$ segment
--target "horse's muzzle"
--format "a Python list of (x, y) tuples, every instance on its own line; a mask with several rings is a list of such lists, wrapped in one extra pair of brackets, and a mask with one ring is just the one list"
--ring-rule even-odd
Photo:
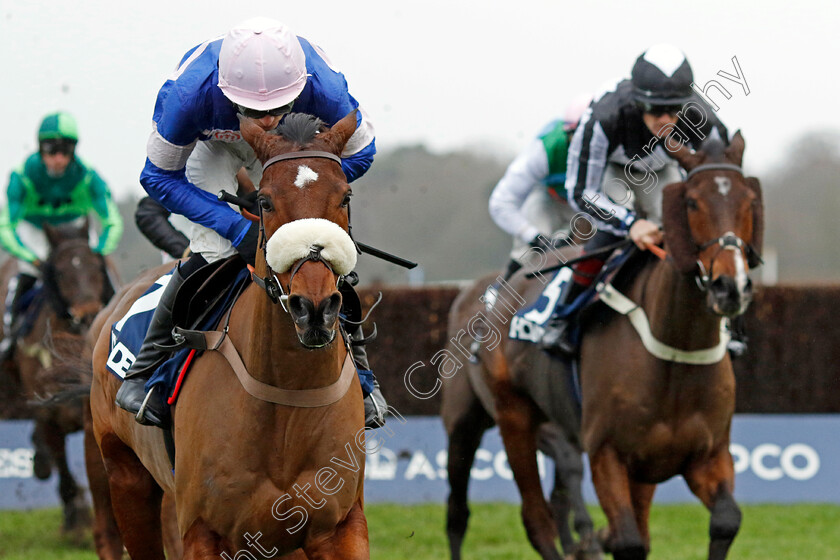
[(309, 348), (317, 348), (327, 345), (334, 339), (338, 327), (337, 322), (342, 301), (340, 292), (336, 292), (325, 298), (316, 306), (309, 298), (299, 295), (290, 295), (288, 299), (288, 308), (295, 325), (300, 343)]
[(740, 286), (736, 279), (730, 276), (725, 276), (721, 275), (710, 283), (708, 291), (708, 303), (710, 307), (716, 314), (728, 317), (734, 317), (743, 313), (752, 301), (753, 295), (752, 281), (747, 277), (745, 282)]

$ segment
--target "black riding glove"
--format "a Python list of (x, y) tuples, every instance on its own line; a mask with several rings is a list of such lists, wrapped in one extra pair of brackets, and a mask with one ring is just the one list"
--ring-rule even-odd
[(236, 250), (247, 264), (254, 266), (256, 256), (259, 233), (259, 222), (251, 222), (247, 232), (242, 240), (239, 244), (234, 246)]
[(537, 234), (529, 243), (529, 247), (537, 248), (547, 253), (554, 251), (555, 247), (550, 239), (541, 234)]

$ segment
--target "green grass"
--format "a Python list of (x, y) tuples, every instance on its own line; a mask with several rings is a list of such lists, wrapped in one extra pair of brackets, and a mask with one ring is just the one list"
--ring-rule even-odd
[[(762, 505), (742, 507), (744, 518), (741, 530), (729, 555), (730, 560), (764, 560), (772, 558), (806, 558), (810, 560), (835, 560), (840, 557), (840, 506), (818, 505)], [(366, 508), (373, 559), (441, 560), (449, 556), (444, 531), (444, 507), (440, 505), (406, 507), (395, 505), (371, 505)], [(0, 558), (4, 560), (94, 560), (90, 538), (86, 542), (87, 549), (75, 547), (59, 535), (60, 511), (53, 509), (27, 512), (0, 512)], [(511, 504), (472, 504), (472, 515), (464, 549), (465, 560), (538, 558), (528, 544), (520, 519), (518, 507)], [(650, 560), (700, 560), (706, 558), (708, 515), (700, 505), (654, 506), (651, 517), (652, 549)], [(597, 526), (603, 526), (606, 521), (598, 508), (591, 508)]]

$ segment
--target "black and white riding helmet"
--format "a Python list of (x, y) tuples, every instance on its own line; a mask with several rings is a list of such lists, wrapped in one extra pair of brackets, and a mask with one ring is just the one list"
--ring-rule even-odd
[(692, 95), (693, 72), (684, 54), (678, 48), (665, 44), (658, 44), (649, 48), (637, 58), (631, 73), (631, 80), (634, 87), (634, 94), (638, 102), (653, 105), (678, 105), (686, 103)]

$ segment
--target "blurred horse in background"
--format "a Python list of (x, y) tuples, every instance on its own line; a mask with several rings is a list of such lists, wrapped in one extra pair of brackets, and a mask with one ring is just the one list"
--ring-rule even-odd
[[(459, 294), (450, 309), (448, 333), (450, 341), (447, 347), (452, 356), (461, 356), (453, 341), (471, 340), (467, 333), (484, 342), (479, 349), (472, 348), (478, 363), (467, 363), (454, 375), (443, 378), (441, 415), (448, 435), (448, 479), (450, 487), (447, 514), (447, 529), (451, 558), (459, 560), (469, 515), (467, 492), (471, 467), (484, 431), (498, 423), (512, 472), (522, 498), (522, 517), (530, 543), (543, 559), (560, 560), (555, 541), (558, 537), (568, 558), (593, 560), (601, 557), (599, 546), (593, 534), (593, 523), (586, 509), (582, 494), (583, 463), (580, 437), (580, 409), (576, 398), (568, 363), (551, 357), (532, 342), (508, 338), (509, 325), (516, 308), (535, 302), (546, 286), (535, 278), (527, 278), (528, 268), (515, 274), (507, 286), (490, 276), (480, 279)], [(545, 499), (540, 479), (536, 453), (538, 449), (553, 460), (555, 469), (554, 484), (549, 503)], [(492, 284), (496, 290), (495, 302), (487, 303), (486, 290)], [(570, 515), (579, 538), (576, 543), (570, 528)], [(491, 330), (499, 333), (500, 337), (489, 344)]]
[[(89, 243), (89, 225), (86, 220), (81, 227), (43, 225), (50, 246), (48, 258), (41, 266), (40, 285), (36, 284), (31, 303), (19, 319), (27, 326), (18, 337), (11, 359), (2, 365), (8, 384), (3, 390), (24, 407), (19, 415), (34, 418), (35, 424), (32, 440), (34, 449), (33, 471), (37, 479), (47, 480), (55, 468), (59, 477), (59, 492), (63, 505), (63, 531), (76, 540), (81, 539), (84, 529), (90, 525), (90, 518), (84, 494), (68, 468), (64, 437), (83, 428), (84, 394), (65, 394), (62, 398), (50, 399), (52, 395), (62, 394), (67, 387), (90, 381), (81, 377), (90, 369), (83, 364), (84, 337), (96, 314), (103, 308), (114, 293), (109, 266), (104, 257), (91, 249)], [(9, 279), (18, 272), (16, 259), (8, 259), (0, 269), (0, 301), (5, 301)]]

